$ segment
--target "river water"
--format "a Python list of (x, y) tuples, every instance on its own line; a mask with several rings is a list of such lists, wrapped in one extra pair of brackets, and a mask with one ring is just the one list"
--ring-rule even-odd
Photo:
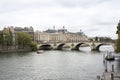
[[(107, 51), (113, 51), (113, 48), (110, 46), (102, 46), (104, 47), (100, 47), (100, 52), (91, 52), (89, 47), (84, 48), (80, 48), (80, 51), (53, 51), (44, 51), (43, 53), (39, 54), (35, 53), (37, 52), (21, 53), (1, 53), (0, 56), (0, 80), (97, 80), (96, 76), (101, 75), (104, 71), (105, 70), (103, 62), (103, 54), (106, 54)], [(120, 72), (120, 63), (119, 61), (116, 61), (112, 62), (108, 62), (109, 70), (111, 70), (111, 65), (114, 64), (115, 66), (115, 70), (118, 72)]]

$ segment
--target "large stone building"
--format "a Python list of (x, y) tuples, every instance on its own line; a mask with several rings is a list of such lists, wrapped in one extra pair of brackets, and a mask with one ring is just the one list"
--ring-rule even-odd
[(50, 43), (55, 42), (77, 42), (84, 41), (88, 41), (88, 39), (86, 35), (82, 32), (72, 33), (67, 31), (67, 29), (62, 29), (56, 30), (52, 29), (54, 30), (50, 29), (49, 29), (47, 30), (42, 32), (38, 31), (35, 32), (34, 38), (36, 42), (41, 43), (43, 43), (52, 42)]
[(66, 42), (66, 36), (62, 33), (53, 33), (48, 35), (50, 35), (50, 41), (48, 42)]
[(34, 34), (34, 40), (38, 43), (42, 43), (50, 41), (49, 40), (49, 34), (45, 32), (36, 31)]
[(34, 31), (33, 27), (27, 27), (21, 28), (23, 27), (18, 27), (8, 26), (8, 27), (3, 29), (3, 32), (7, 31), (8, 28), (12, 33), (13, 35), (13, 41), (14, 45), (16, 41), (15, 42), (16, 33), (20, 32), (24, 32), (29, 34), (30, 35), (32, 40), (36, 41), (38, 43), (48, 43), (48, 42), (52, 43), (57, 42), (55, 43), (60, 42), (75, 42), (88, 41), (88, 38), (87, 37), (82, 31), (75, 33), (68, 32), (66, 28), (65, 30), (64, 26), (63, 29), (59, 29), (57, 30), (53, 29), (49, 29), (45, 31), (42, 32), (38, 31), (34, 32)]
[(38, 32), (35, 32), (34, 38), (36, 42), (41, 43), (52, 42), (50, 43), (55, 42), (65, 42), (65, 40), (66, 40), (64, 35), (60, 33), (52, 33), (42, 32), (36, 31)]
[(66, 36), (66, 41), (69, 42), (77, 42), (84, 41), (88, 41), (88, 40), (87, 36), (83, 34), (71, 33), (67, 33)]

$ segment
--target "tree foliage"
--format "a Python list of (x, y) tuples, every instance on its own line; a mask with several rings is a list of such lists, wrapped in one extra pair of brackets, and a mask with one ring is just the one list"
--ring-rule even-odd
[(33, 40), (30, 46), (32, 50), (32, 51), (36, 51), (37, 49), (37, 42), (36, 44)]
[(28, 34), (24, 32), (18, 32), (16, 35), (16, 40), (17, 44), (20, 48), (23, 47), (21, 48), (29, 47), (32, 41), (29, 34)]
[(120, 51), (120, 38), (118, 38), (116, 42), (117, 42), (116, 47), (117, 47), (116, 52), (119, 53)]
[(0, 45), (8, 47), (13, 45), (13, 38), (12, 33), (10, 29), (6, 29), (2, 31), (1, 30), (0, 37)]
[(29, 34), (28, 34), (24, 32), (19, 32), (16, 34), (16, 38), (17, 42), (16, 40), (18, 47), (19, 45), (19, 49), (25, 49), (23, 48), (27, 49), (28, 48), (32, 50), (30, 51), (36, 51), (37, 49), (37, 44), (34, 42), (32, 40)]
[(4, 33), (0, 32), (0, 45), (4, 44), (3, 43), (3, 34)]
[(13, 38), (12, 33), (9, 29), (7, 33), (6, 32), (5, 40), (5, 44), (8, 46), (12, 46), (13, 42)]
[(117, 27), (117, 29), (116, 33), (118, 34), (118, 38), (116, 42), (116, 52), (120, 53), (120, 20)]
[(33, 51), (37, 50), (37, 44), (34, 42), (32, 40), (30, 36), (30, 34), (24, 32), (20, 32), (14, 33), (14, 30), (13, 32), (11, 28), (5, 28), (1, 31), (0, 32), (0, 47), (4, 50), (10, 50), (14, 49), (20, 51)]

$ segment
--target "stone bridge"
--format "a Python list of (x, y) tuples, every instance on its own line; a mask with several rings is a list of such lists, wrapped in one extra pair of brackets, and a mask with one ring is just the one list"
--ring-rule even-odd
[(60, 43), (44, 43), (38, 44), (37, 48), (38, 46), (38, 49), (43, 50), (41, 49), (46, 50), (50, 50), (48, 49), (52, 50), (50, 49), (58, 50), (62, 50), (63, 47), (67, 46), (67, 48), (70, 48), (72, 50), (79, 50), (79, 47), (83, 44), (87, 45), (85, 46), (90, 46), (91, 50), (94, 51), (99, 51), (100, 46), (105, 45), (112, 45), (115, 50), (115, 46), (114, 43), (108, 42), (91, 42), (87, 41), (89, 42), (74, 42)]

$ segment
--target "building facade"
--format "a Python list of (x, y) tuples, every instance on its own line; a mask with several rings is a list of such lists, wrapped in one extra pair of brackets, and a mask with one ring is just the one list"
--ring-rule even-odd
[(84, 41), (88, 41), (88, 39), (86, 35), (80, 32), (81, 33), (75, 33), (67, 32), (67, 29), (63, 30), (64, 29), (56, 30), (50, 30), (49, 28), (49, 30), (41, 32), (40, 31), (36, 31), (34, 36), (36, 36), (34, 38), (37, 43), (46, 43), (51, 42), (49, 43), (58, 42), (77, 42)]
[(34, 34), (34, 40), (38, 43), (40, 43), (49, 42), (50, 38), (49, 40), (49, 34), (45, 32), (36, 31)]

